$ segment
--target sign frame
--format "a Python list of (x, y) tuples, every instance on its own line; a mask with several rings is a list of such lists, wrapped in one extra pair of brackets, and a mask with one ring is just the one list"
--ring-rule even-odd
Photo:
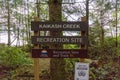
[[(31, 36), (32, 44), (36, 45), (37, 44), (44, 44), (42, 45), (46, 44), (50, 45), (59, 44), (78, 44), (82, 46), (86, 46), (86, 47), (88, 46), (88, 23), (86, 21), (72, 22), (64, 22), (66, 21), (58, 22), (52, 22), (50, 21), (46, 22), (36, 21), (32, 21), (31, 24), (31, 30), (35, 32), (44, 31), (79, 31), (87, 35), (82, 35), (81, 33), (81, 36)], [(43, 50), (44, 48), (42, 49), (32, 49), (32, 55), (30, 55), (34, 58), (84, 58), (88, 57), (87, 52), (88, 52), (87, 47), (86, 50), (85, 48), (77, 49), (58, 49), (60, 50), (56, 49), (47, 49)], [(57, 51), (56, 50), (59, 52), (66, 52), (66, 54), (62, 54), (58, 53), (58, 54), (56, 53), (55, 55), (53, 51)], [(42, 52), (40, 51), (46, 52), (46, 51), (50, 54), (44, 55), (41, 56)], [(72, 53), (72, 57), (71, 55), (71, 51), (72, 52), (76, 52), (80, 54), (74, 54)]]

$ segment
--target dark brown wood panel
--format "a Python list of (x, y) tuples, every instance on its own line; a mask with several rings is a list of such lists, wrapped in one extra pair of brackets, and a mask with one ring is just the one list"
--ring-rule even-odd
[(86, 36), (66, 36), (60, 37), (46, 36), (33, 36), (31, 37), (32, 41), (32, 44), (44, 44), (42, 43), (46, 44), (44, 43), (49, 44), (51, 43), (54, 44), (58, 43), (59, 45), (59, 43), (64, 44), (79, 44), (83, 45), (84, 44), (88, 44), (88, 41), (86, 40), (88, 40)]
[(32, 49), (32, 57), (35, 58), (86, 58), (87, 56), (87, 52), (89, 51), (82, 49)]
[(62, 31), (88, 31), (88, 26), (87, 22), (83, 21), (79, 22), (44, 22), (36, 21), (38, 22), (32, 21), (31, 24), (31, 30), (34, 31), (39, 31), (37, 30), (46, 31), (57, 31), (55, 30)]

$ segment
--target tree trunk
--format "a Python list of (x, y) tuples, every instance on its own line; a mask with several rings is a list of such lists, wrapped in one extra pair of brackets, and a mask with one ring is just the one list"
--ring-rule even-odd
[(117, 30), (118, 26), (117, 28), (118, 21), (118, 17), (117, 19), (118, 15), (117, 12), (118, 14), (118, 9), (117, 11), (118, 7), (117, 4), (118, 6), (118, 0), (116, 0), (116, 7), (115, 5), (116, 11), (116, 24), (115, 22), (116, 30), (116, 47), (118, 47), (118, 28)]
[[(50, 64), (50, 68), (51, 72), (50, 70), (51, 80), (66, 80), (65, 71), (65, 60), (61, 58), (57, 59), (59, 58), (54, 58), (56, 59), (51, 59)], [(49, 0), (49, 20), (52, 21), (62, 21), (62, 12), (61, 7), (62, 9), (61, 1), (63, 0)], [(52, 36), (62, 36), (62, 32), (60, 31), (56, 31), (58, 30), (54, 31), (51, 31), (50, 34)], [(54, 48), (58, 49), (62, 48), (62, 44), (55, 44), (50, 47), (51, 48), (56, 49)]]
[(100, 43), (101, 41), (101, 46), (103, 46), (104, 42), (104, 24), (103, 17), (104, 19), (104, 14), (103, 10), (101, 10), (100, 14), (100, 18), (101, 24), (100, 22), (101, 32), (101, 36)]
[(9, 0), (7, 2), (8, 14), (8, 20), (7, 18), (8, 22), (8, 45), (9, 47), (11, 42), (10, 35), (10, 7)]
[(86, 20), (88, 23), (89, 25), (89, 0), (86, 0)]

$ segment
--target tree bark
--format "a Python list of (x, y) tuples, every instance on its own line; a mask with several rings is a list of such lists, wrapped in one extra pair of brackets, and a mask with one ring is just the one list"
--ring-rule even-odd
[[(65, 60), (61, 58), (58, 59), (58, 58), (53, 59), (53, 57), (50, 62), (50, 70), (51, 80), (66, 80), (65, 71)], [(63, 0), (49, 0), (49, 20), (52, 21), (62, 21), (62, 8), (61, 1)], [(50, 34), (52, 36), (62, 36), (62, 32), (60, 31), (56, 31), (58, 30), (54, 31), (51, 31)], [(56, 44), (54, 46), (53, 44), (50, 48), (56, 49), (54, 48), (58, 49), (62, 48), (62, 44)]]
[(102, 9), (100, 12), (100, 19), (101, 23), (100, 21), (101, 33), (101, 40), (100, 38), (101, 46), (105, 45), (104, 44), (104, 20), (103, 22), (104, 13)]
[(10, 35), (10, 7), (9, 0), (7, 2), (8, 14), (8, 20), (7, 18), (8, 24), (8, 45), (9, 47), (11, 42)]
[(116, 11), (116, 24), (115, 22), (116, 30), (116, 47), (118, 47), (118, 28), (117, 30), (118, 26), (117, 28), (118, 21), (118, 17), (117, 19), (118, 15), (117, 12), (118, 14), (118, 9), (117, 11), (118, 7), (117, 4), (118, 6), (118, 0), (116, 0), (116, 7), (115, 5)]

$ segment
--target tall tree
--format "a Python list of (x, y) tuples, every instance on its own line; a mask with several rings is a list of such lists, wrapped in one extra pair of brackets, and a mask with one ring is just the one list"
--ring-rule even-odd
[[(93, 25), (91, 25), (99, 28), (97, 29), (101, 31), (100, 32), (99, 36), (97, 36), (97, 42), (99, 38), (99, 41), (102, 46), (104, 44), (104, 40), (106, 36), (106, 31), (108, 31), (106, 28), (106, 26), (110, 27), (112, 30), (111, 31), (113, 31), (113, 22), (115, 21), (113, 17), (112, 18), (115, 8), (114, 6), (115, 2), (114, 0), (106, 0), (108, 1), (102, 0), (95, 0), (91, 1), (90, 5), (92, 6), (90, 7), (94, 7), (90, 9), (90, 15), (91, 23), (92, 21)], [(95, 27), (93, 27), (91, 27), (93, 28)], [(109, 31), (110, 32), (110, 28)], [(96, 34), (95, 32), (94, 34)]]
[(116, 29), (116, 47), (118, 47), (118, 26), (117, 28), (118, 21), (118, 17), (117, 19), (118, 15), (118, 0), (116, 0), (116, 4), (115, 8), (116, 12), (115, 10), (116, 14), (116, 25), (115, 23)]
[[(51, 59), (50, 64), (50, 68), (51, 72), (50, 70), (51, 78), (51, 80), (66, 80), (65, 71), (65, 60), (61, 58), (62, 59), (58, 58), (60, 59), (55, 58), (57, 59)], [(61, 21), (62, 19), (62, 3), (61, 5), (62, 0), (49, 0), (49, 20), (51, 21), (55, 21), (53, 22), (57, 21)], [(59, 36), (57, 35), (62, 36), (62, 32), (60, 31), (56, 31), (58, 30), (50, 32), (50, 35), (53, 36)], [(54, 44), (56, 45), (52, 45), (51, 48), (55, 48), (58, 49), (62, 48), (62, 44)]]
[(8, 45), (9, 47), (11, 43), (10, 34), (10, 5), (9, 0), (7, 0), (7, 4), (8, 14), (8, 20), (7, 18), (8, 22)]

